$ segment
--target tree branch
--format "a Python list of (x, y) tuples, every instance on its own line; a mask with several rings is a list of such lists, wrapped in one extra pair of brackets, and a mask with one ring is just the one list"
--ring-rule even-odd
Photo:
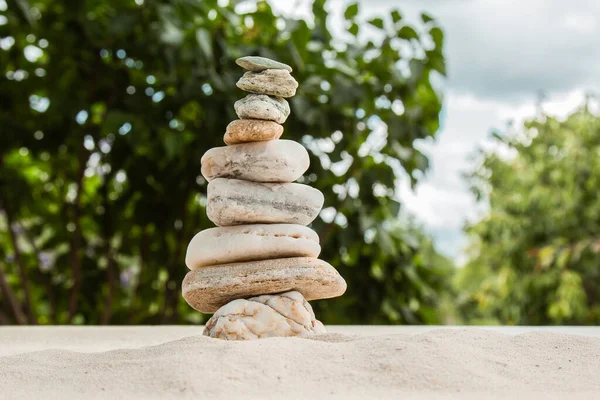
[(10, 325), (10, 320), (7, 315), (0, 311), (0, 326), (3, 325)]
[(115, 262), (112, 253), (110, 242), (110, 238), (105, 239), (105, 256), (107, 260), (107, 272), (108, 292), (105, 300), (105, 304), (103, 312), (100, 323), (102, 325), (108, 325), (110, 321), (112, 314), (112, 308), (113, 298), (116, 287), (116, 273)]
[(137, 281), (135, 287), (133, 291), (134, 295), (134, 299), (138, 299), (140, 294), (141, 286), (142, 274), (145, 269), (148, 251), (148, 237), (147, 229), (148, 225), (144, 225), (142, 228), (142, 232), (141, 234), (139, 247), (140, 251), (140, 270)]
[(15, 262), (17, 264), (21, 282), (21, 286), (24, 293), (25, 307), (25, 311), (28, 323), (35, 325), (37, 322), (31, 306), (31, 294), (29, 286), (29, 279), (28, 281), (26, 266), (23, 260), (16, 235), (13, 228), (14, 220), (11, 208), (3, 195), (0, 193), (0, 202), (5, 212), (10, 240), (14, 251)]
[[(186, 223), (188, 207), (187, 208), (190, 189), (190, 185), (186, 184), (184, 191), (183, 201), (181, 206), (180, 217), (182, 224), (177, 242), (176, 248), (170, 261), (167, 266), (168, 277), (165, 283), (165, 300), (162, 321), (164, 323), (172, 322), (175, 311), (177, 306), (180, 283), (174, 281), (175, 271), (180, 264), (183, 257), (183, 250), (185, 235), (185, 229), (188, 225)], [(174, 282), (174, 286), (170, 284)]]
[[(56, 323), (56, 305), (55, 300), (54, 293), (50, 276), (46, 273), (42, 273), (43, 280), (46, 286), (46, 292), (49, 302), (50, 308), (50, 312), (49, 319), (51, 323)], [(35, 253), (36, 258), (39, 263), (41, 259), (40, 254), (41, 252), (29, 230), (22, 224), (19, 224), (24, 234), (23, 235), (30, 245)]]
[(11, 288), (8, 284), (5, 278), (2, 267), (0, 270), (0, 292), (7, 300), (11, 308), (17, 324), (21, 325), (25, 325), (27, 322), (26, 318)]
[(77, 187), (73, 207), (73, 222), (75, 226), (72, 238), (70, 251), (71, 265), (71, 273), (73, 284), (69, 301), (69, 310), (68, 323), (72, 323), (72, 321), (77, 312), (78, 306), (78, 299), (81, 287), (81, 256), (80, 251), (82, 236), (80, 223), (81, 209), (80, 205), (84, 174), (87, 162), (87, 152), (83, 144), (83, 139), (80, 143), (78, 162), (78, 168), (76, 180)]
[(114, 257), (113, 257), (111, 245), (112, 231), (110, 211), (110, 206), (108, 196), (108, 185), (109, 177), (105, 177), (105, 181), (101, 189), (102, 193), (103, 205), (105, 212), (103, 220), (103, 227), (104, 249), (107, 262), (107, 274), (108, 292), (105, 300), (105, 304), (101, 319), (101, 325), (105, 325), (109, 324), (112, 313), (113, 298), (116, 287), (116, 268)]

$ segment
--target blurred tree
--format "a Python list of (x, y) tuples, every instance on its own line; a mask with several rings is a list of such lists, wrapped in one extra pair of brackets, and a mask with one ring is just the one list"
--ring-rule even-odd
[(77, 324), (200, 323), (207, 317), (192, 310), (180, 296), (180, 282), (187, 271), (183, 262), (188, 241), (197, 232), (212, 225), (205, 216), (206, 183), (199, 173), (199, 158), (209, 148), (221, 145), (226, 125), (236, 118), (232, 103), (245, 95), (234, 85), (243, 72), (233, 61), (243, 55), (262, 55), (290, 64), (300, 85), (283, 135), (302, 142), (311, 150), (312, 165), (303, 180), (324, 192), (327, 208), (313, 226), (322, 238), (323, 254), (348, 279), (349, 291), (343, 298), (315, 304), (325, 323), (409, 323), (437, 321), (437, 293), (447, 286), (448, 265), (437, 266), (434, 249), (417, 229), (396, 224), (400, 206), (392, 187), (402, 167), (414, 183), (413, 173), (427, 169), (427, 159), (413, 147), (414, 140), (433, 136), (438, 129), (441, 100), (429, 78), (445, 74), (442, 30), (425, 14), (419, 31), (405, 22), (397, 10), (386, 18), (370, 20), (374, 40), (359, 39), (358, 4), (345, 9), (345, 35), (334, 38), (328, 29), (325, 0), (315, 0), (311, 21), (275, 16), (268, 3), (206, 0), (85, 0), (0, 0), (0, 204), (0, 317), (7, 323), (73, 323)]
[(471, 174), (472, 189), (476, 195), (489, 200), (490, 208), (489, 215), (467, 229), (473, 240), (473, 257), (457, 276), (459, 289), (464, 292), (460, 305), (462, 315), (473, 323), (532, 324), (600, 324), (600, 199), (597, 192), (600, 182), (600, 118), (590, 112), (587, 104), (563, 121), (544, 115), (525, 123), (523, 129), (511, 134), (495, 134), (496, 138), (507, 151), (501, 153), (482, 153), (482, 165)]

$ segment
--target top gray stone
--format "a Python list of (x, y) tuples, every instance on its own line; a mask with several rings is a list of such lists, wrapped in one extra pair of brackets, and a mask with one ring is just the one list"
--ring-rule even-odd
[(268, 69), (282, 69), (292, 73), (292, 68), (288, 65), (283, 63), (266, 58), (257, 56), (247, 56), (236, 59), (236, 64), (247, 70), (255, 72), (259, 72)]

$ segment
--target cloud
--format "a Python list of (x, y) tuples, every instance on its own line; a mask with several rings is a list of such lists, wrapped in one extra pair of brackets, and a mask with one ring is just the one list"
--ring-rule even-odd
[[(436, 17), (446, 34), (446, 51), (449, 75), (448, 87), (463, 94), (470, 93), (479, 98), (496, 99), (501, 98), (512, 101), (534, 101), (541, 90), (551, 94), (566, 92), (573, 89), (600, 90), (600, 53), (597, 49), (597, 39), (600, 35), (600, 1), (580, 0), (484, 0), (406, 0), (400, 3), (395, 0), (359, 0), (361, 7), (360, 19), (365, 20), (374, 15), (388, 14), (392, 8), (399, 8), (409, 21), (415, 21), (422, 10)], [(271, 0), (275, 11), (306, 17), (310, 15), (312, 1)], [(330, 11), (330, 25), (334, 31), (341, 31), (343, 22), (342, 12), (350, 1), (330, 0), (327, 4)]]
[[(456, 1), (412, 0), (400, 5), (412, 13), (421, 8), (437, 17), (446, 34), (449, 77), (448, 85), (450, 89), (463, 93), (470, 93), (479, 98), (502, 99), (513, 101), (534, 101), (538, 92), (559, 93), (576, 89), (599, 89), (600, 75), (600, 52), (596, 51), (598, 38), (600, 34), (600, 2), (585, 0), (516, 0)], [(384, 7), (390, 7), (396, 2), (379, 0)]]

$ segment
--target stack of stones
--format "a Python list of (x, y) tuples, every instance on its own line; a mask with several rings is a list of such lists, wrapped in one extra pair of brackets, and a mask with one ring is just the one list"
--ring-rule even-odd
[(241, 340), (277, 336), (295, 336), (326, 332), (323, 326), (316, 318), (308, 301), (342, 296), (346, 288), (346, 282), (331, 265), (317, 258), (321, 250), (318, 235), (307, 226), (318, 216), (324, 201), (323, 193), (307, 185), (293, 183), (305, 173), (309, 166), (309, 155), (303, 146), (293, 141), (279, 139), (283, 132), (283, 124), (291, 112), (286, 98), (294, 96), (299, 83), (290, 74), (292, 67), (263, 57), (242, 57), (235, 62), (247, 71), (237, 83), (238, 88), (250, 93), (233, 105), (239, 118), (228, 125), (224, 138), (227, 146), (210, 149), (201, 159), (202, 173), (209, 183), (208, 190), (207, 216), (218, 226), (200, 232), (192, 240), (187, 249), (186, 264), (190, 269), (183, 282), (183, 296), (194, 309), (204, 313), (215, 313), (206, 325), (204, 334), (212, 337), (235, 340)]

